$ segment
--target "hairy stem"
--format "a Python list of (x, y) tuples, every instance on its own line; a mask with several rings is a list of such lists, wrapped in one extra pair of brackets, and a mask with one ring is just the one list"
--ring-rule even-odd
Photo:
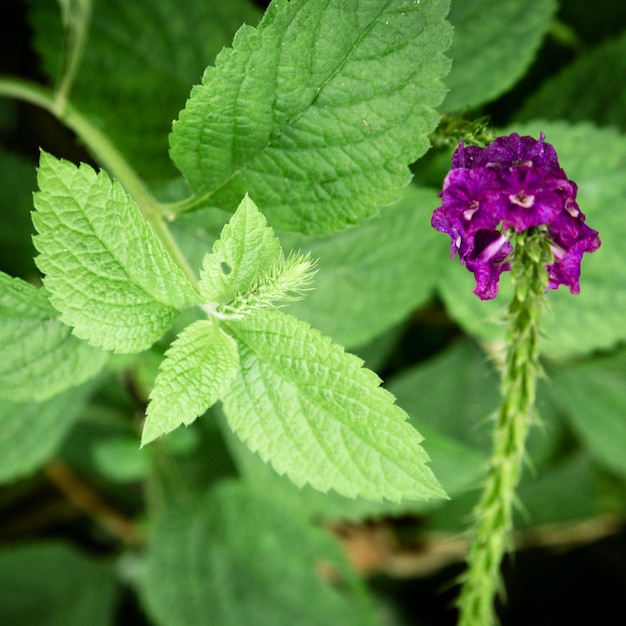
[(537, 377), (540, 373), (539, 356), (540, 321), (544, 302), (544, 294), (547, 278), (545, 266), (548, 253), (544, 233), (536, 228), (516, 235), (514, 256), (511, 262), (515, 293), (509, 306), (507, 318), (508, 326), (507, 350), (501, 386), (502, 400), (494, 430), (493, 447), (489, 470), (479, 502), (474, 510), (475, 522), (474, 532), (467, 558), (468, 566), (457, 603), (460, 611), (459, 626), (490, 626), (497, 623), (494, 601), (497, 595), (503, 592), (500, 570), (503, 554), (512, 547), (513, 507), (524, 461), (526, 437), (535, 418), (534, 407)]

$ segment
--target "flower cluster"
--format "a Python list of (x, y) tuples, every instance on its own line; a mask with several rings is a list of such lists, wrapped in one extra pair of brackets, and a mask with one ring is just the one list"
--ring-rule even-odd
[(432, 227), (451, 236), (451, 258), (458, 252), (462, 263), (474, 274), (476, 281), (475, 293), (483, 300), (492, 299), (497, 295), (500, 274), (510, 269), (510, 260), (513, 247), (510, 242), (511, 234), (537, 227), (545, 231), (553, 261), (546, 264), (549, 288), (557, 289), (559, 285), (567, 285), (573, 294), (579, 293), (580, 263), (584, 252), (592, 252), (600, 246), (599, 234), (585, 224), (585, 217), (576, 203), (577, 187), (560, 167), (555, 149), (545, 141), (543, 132), (539, 140), (514, 133), (497, 139), (485, 148), (460, 144), (452, 157), (452, 168), (446, 177), (441, 194), (442, 206), (433, 211)]

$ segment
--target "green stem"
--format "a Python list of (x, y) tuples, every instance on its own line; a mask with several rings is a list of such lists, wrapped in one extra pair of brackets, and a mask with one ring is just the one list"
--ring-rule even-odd
[(119, 181), (137, 204), (144, 218), (151, 226), (165, 247), (184, 272), (194, 286), (198, 283), (194, 272), (189, 265), (164, 221), (165, 209), (166, 205), (158, 202), (133, 168), (106, 135), (75, 107), (66, 102), (59, 100), (51, 90), (23, 80), (0, 76), (0, 96), (8, 96), (28, 102), (48, 111), (80, 137), (92, 155), (111, 175)]
[(475, 523), (473, 539), (467, 557), (468, 566), (457, 603), (460, 611), (459, 626), (491, 626), (498, 623), (494, 605), (495, 597), (503, 591), (500, 573), (500, 565), (505, 552), (512, 548), (513, 507), (524, 461), (526, 437), (535, 417), (534, 408), (537, 378), (540, 373), (539, 356), (540, 321), (544, 303), (544, 294), (547, 278), (545, 267), (548, 251), (544, 233), (537, 228), (516, 235), (515, 252), (512, 261), (512, 275), (515, 286), (515, 293), (508, 310), (508, 330), (507, 351), (501, 386), (502, 400), (495, 425), (492, 457), (481, 497), (474, 511)]

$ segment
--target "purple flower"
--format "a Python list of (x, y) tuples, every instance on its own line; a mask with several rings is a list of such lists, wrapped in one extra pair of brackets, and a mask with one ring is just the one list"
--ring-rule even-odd
[(445, 179), (441, 196), (443, 205), (434, 211), (431, 222), (435, 229), (451, 236), (451, 259), (458, 252), (462, 263), (474, 274), (476, 281), (474, 293), (484, 300), (496, 298), (500, 273), (510, 269), (510, 258), (513, 248), (509, 240), (511, 234), (537, 227), (544, 227), (554, 262), (547, 264), (548, 288), (557, 289), (559, 285), (567, 285), (573, 294), (579, 293), (580, 262), (584, 253), (596, 250), (601, 245), (597, 232), (586, 226), (585, 219), (576, 202), (577, 187), (560, 167), (555, 149), (546, 142), (542, 132), (539, 140), (514, 133), (506, 137), (501, 137), (485, 148), (460, 144), (452, 157), (452, 168)]

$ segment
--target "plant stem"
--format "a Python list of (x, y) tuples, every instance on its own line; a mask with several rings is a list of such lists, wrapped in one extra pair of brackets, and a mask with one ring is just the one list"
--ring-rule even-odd
[(48, 111), (80, 137), (96, 160), (115, 178), (119, 181), (136, 203), (144, 218), (148, 222), (167, 250), (194, 286), (197, 285), (197, 278), (164, 222), (165, 206), (156, 199), (126, 159), (104, 133), (76, 108), (62, 99), (57, 98), (53, 92), (41, 86), (15, 78), (0, 77), (0, 95), (12, 97), (34, 104)]
[(500, 572), (500, 566), (504, 553), (512, 547), (513, 507), (524, 461), (526, 437), (535, 417), (534, 407), (537, 378), (541, 371), (539, 360), (540, 323), (547, 279), (545, 264), (549, 254), (544, 233), (539, 228), (516, 234), (515, 251), (511, 263), (515, 292), (507, 313), (508, 330), (507, 349), (501, 387), (502, 400), (494, 430), (493, 447), (489, 470), (479, 502), (474, 510), (475, 524), (472, 542), (467, 557), (468, 568), (463, 577), (463, 584), (457, 603), (460, 613), (459, 626), (491, 626), (497, 623), (494, 600), (503, 590)]

